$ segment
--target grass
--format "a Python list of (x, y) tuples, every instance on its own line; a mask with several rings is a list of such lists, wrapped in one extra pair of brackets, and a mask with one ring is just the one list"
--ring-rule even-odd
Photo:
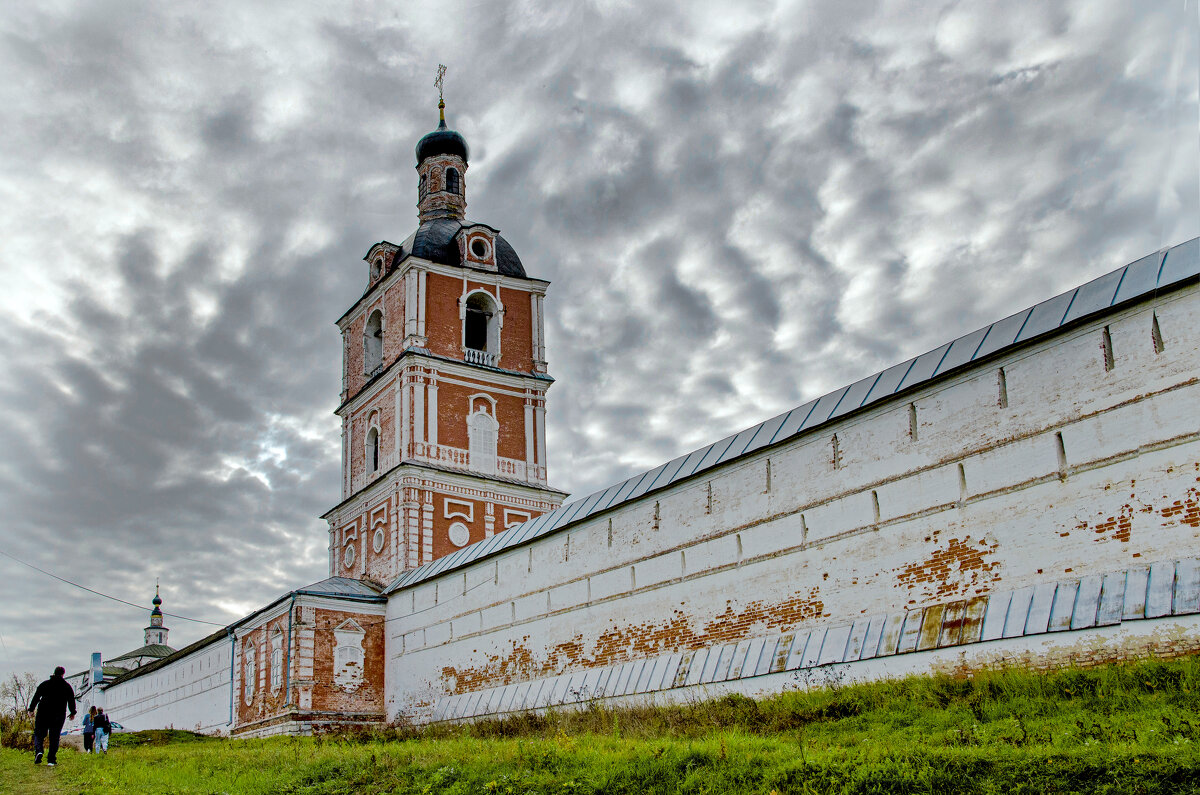
[(1066, 793), (1200, 793), (1200, 657), (1187, 657), (1041, 673), (1013, 668), (964, 676), (942, 675), (846, 686), (833, 675), (821, 690), (788, 692), (759, 702), (736, 696), (685, 704), (607, 710), (599, 705), (451, 727), (404, 727), (334, 736), (239, 741), (163, 732), (120, 735), (107, 758), (62, 752), (57, 770), (34, 769), (27, 754), (0, 748), (0, 782), (19, 787), (15, 791), (58, 793), (518, 793)]

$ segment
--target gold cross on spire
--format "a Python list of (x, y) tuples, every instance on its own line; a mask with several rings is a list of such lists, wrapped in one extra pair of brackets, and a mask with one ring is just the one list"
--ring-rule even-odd
[(445, 65), (439, 63), (436, 78), (433, 84), (437, 87), (439, 94), (439, 109), (441, 121), (444, 121), (444, 108), (445, 106), (443, 93), (444, 83), (444, 79), (447, 68)]

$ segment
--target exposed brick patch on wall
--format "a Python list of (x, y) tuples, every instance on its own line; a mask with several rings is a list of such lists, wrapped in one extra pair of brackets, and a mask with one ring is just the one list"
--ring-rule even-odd
[(443, 666), (440, 687), (448, 693), (463, 692), (540, 677), (575, 669), (597, 667), (655, 655), (665, 650), (694, 650), (721, 643), (747, 639), (761, 632), (795, 625), (823, 617), (825, 605), (818, 596), (818, 588), (813, 587), (805, 594), (799, 593), (778, 603), (753, 601), (738, 610), (730, 599), (723, 613), (696, 628), (683, 611), (675, 609), (669, 619), (611, 627), (589, 643), (581, 634), (550, 647), (543, 658), (537, 659), (527, 646), (529, 636), (524, 636), (520, 642), (510, 640), (511, 648), (506, 654), (489, 655), (481, 665), (465, 667)]
[(1090, 528), (1097, 536), (1096, 541), (1101, 542), (1112, 540), (1123, 542), (1128, 542), (1131, 538), (1134, 510), (1130, 504), (1122, 506), (1120, 512), (1115, 516), (1110, 516), (1090, 526), (1088, 522), (1084, 521), (1075, 526), (1075, 530), (1086, 531)]
[(1182, 524), (1195, 528), (1200, 528), (1200, 490), (1194, 487), (1188, 489), (1187, 494), (1183, 499), (1177, 500), (1170, 505), (1160, 510), (1161, 515), (1165, 519), (1177, 521)]
[[(951, 538), (942, 547), (937, 547), (924, 559), (896, 570), (896, 586), (908, 588), (911, 595), (908, 603), (913, 604), (986, 592), (990, 584), (1000, 581), (999, 562), (987, 557), (997, 551), (998, 544), (982, 539), (973, 542), (968, 534), (963, 539)], [(936, 543), (940, 531), (934, 531), (928, 541)]]

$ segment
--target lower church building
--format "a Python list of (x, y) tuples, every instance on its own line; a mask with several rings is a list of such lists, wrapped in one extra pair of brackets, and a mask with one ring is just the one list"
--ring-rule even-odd
[(468, 143), (445, 123), (417, 143), (418, 227), (402, 243), (378, 242), (367, 251), (367, 288), (337, 322), (343, 338), (341, 497), (327, 514), (329, 578), (295, 590), (184, 649), (169, 648), (157, 597), (144, 647), (76, 675), (88, 702), (102, 705), (129, 730), (170, 727), (245, 736), (301, 733), (365, 723), (456, 720), (591, 701), (771, 692), (835, 669), (843, 681), (1013, 661), (1052, 665), (1200, 650), (1200, 251), (1200, 238), (1164, 249), (927, 352), (567, 505), (547, 477), (546, 396), (551, 386), (544, 335), (545, 281), (529, 276), (515, 250), (493, 226), (465, 220)]

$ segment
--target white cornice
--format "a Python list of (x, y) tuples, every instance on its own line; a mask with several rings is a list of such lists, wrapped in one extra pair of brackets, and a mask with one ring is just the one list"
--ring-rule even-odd
[(356, 515), (374, 503), (377, 499), (414, 484), (401, 482), (408, 478), (432, 481), (448, 489), (471, 489), (491, 492), (500, 495), (510, 495), (514, 498), (552, 502), (555, 497), (564, 498), (569, 494), (547, 487), (542, 487), (504, 480), (466, 471), (460, 472), (437, 468), (414, 461), (403, 461), (371, 483), (348, 497), (320, 517), (328, 522), (333, 520), (336, 525), (341, 526), (343, 512), (348, 509)]
[[(408, 348), (385, 371), (391, 375), (362, 390), (335, 410), (335, 414), (343, 418), (358, 411), (365, 404), (377, 397), (381, 391), (394, 385), (397, 378), (402, 377), (407, 368), (413, 366), (425, 366), (434, 370), (442, 381), (442, 375), (449, 376), (443, 380), (449, 381), (453, 378), (468, 378), (480, 383), (468, 385), (473, 387), (486, 388), (489, 382), (498, 387), (516, 391), (507, 394), (523, 397), (527, 390), (543, 397), (553, 383), (540, 374), (525, 374), (514, 371), (484, 370), (464, 362), (447, 359), (420, 348)], [(405, 362), (407, 356), (411, 361)]]

